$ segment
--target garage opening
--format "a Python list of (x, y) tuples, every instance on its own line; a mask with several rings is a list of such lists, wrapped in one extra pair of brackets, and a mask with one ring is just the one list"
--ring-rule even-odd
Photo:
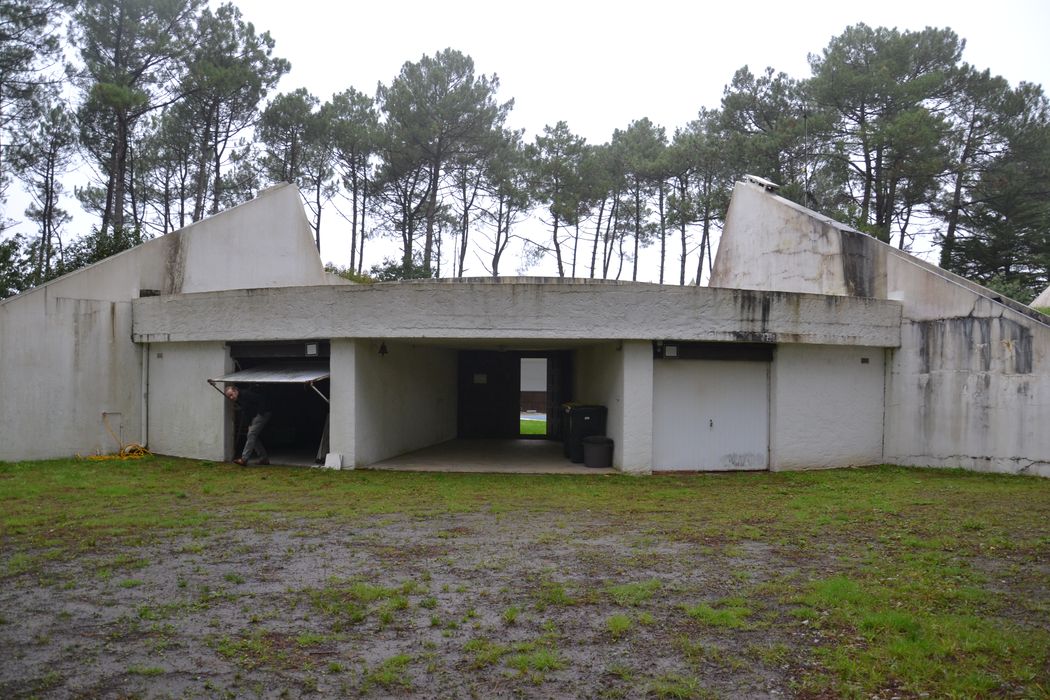
[[(236, 371), (207, 381), (221, 392), (231, 384), (248, 387), (264, 396), (272, 415), (261, 437), (272, 462), (284, 464), (315, 464), (327, 455), (330, 372), (327, 341), (305, 341), (293, 343), (261, 343), (229, 344)], [(228, 424), (229, 436), (228, 444), (232, 445), (234, 455), (239, 455), (247, 433), (247, 424), (234, 411), (233, 420)]]

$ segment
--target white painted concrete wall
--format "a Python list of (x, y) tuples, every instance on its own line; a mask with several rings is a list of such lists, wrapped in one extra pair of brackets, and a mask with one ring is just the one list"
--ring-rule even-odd
[(329, 430), (330, 453), (339, 454), (342, 468), (353, 468), (358, 464), (356, 447), (357, 441), (357, 356), (359, 343), (368, 346), (367, 341), (359, 341), (352, 339), (332, 339), (330, 345), (330, 370), (329, 397), (330, 401)]
[[(455, 350), (436, 346), (417, 346), (412, 344), (386, 340), (387, 355), (379, 355), (380, 340), (356, 340), (354, 356), (354, 464), (359, 467), (455, 438), (457, 430), (457, 356)], [(335, 422), (343, 413), (332, 412), (331, 434), (336, 437), (344, 428), (344, 424)], [(332, 365), (333, 397), (336, 389), (345, 387), (343, 380), (336, 380), (336, 372), (342, 369)], [(345, 444), (340, 437), (338, 444)]]
[(653, 386), (652, 447), (654, 471), (702, 470), (707, 471), (742, 470), (763, 470), (768, 467), (769, 449), (769, 363), (761, 362), (698, 360), (665, 360), (655, 360)]
[[(118, 444), (106, 433), (101, 413), (112, 412), (109, 420), (123, 442), (139, 442), (142, 430), (141, 351), (132, 340), (132, 301), (144, 289), (168, 293), (204, 292), (223, 289), (325, 284), (327, 279), (313, 243), (297, 190), (290, 185), (265, 191), (257, 199), (16, 296), (0, 303), (0, 422), (0, 460), (33, 459), (116, 451)], [(196, 390), (176, 390), (169, 400), (194, 402)]]
[(573, 358), (574, 384), (574, 400), (578, 403), (593, 405), (604, 405), (608, 408), (606, 434), (614, 441), (613, 466), (618, 469), (625, 470), (624, 455), (622, 447), (624, 440), (624, 384), (622, 351), (619, 343), (608, 342), (589, 346), (575, 350)]
[(771, 398), (770, 465), (772, 471), (869, 465), (883, 463), (883, 416), (884, 410), (885, 350), (880, 348), (854, 348), (835, 346), (781, 345), (776, 350), (772, 369)]
[(577, 350), (574, 355), (575, 399), (578, 403), (606, 406), (608, 410), (606, 434), (614, 441), (613, 466), (622, 471), (634, 473), (647, 473), (651, 470), (652, 450), (652, 341), (623, 341), (586, 346)]
[(884, 460), (903, 465), (959, 467), (984, 471), (1050, 475), (1050, 328), (1046, 317), (986, 289), (749, 184), (737, 184), (712, 277), (712, 285), (824, 294), (863, 295), (898, 301), (902, 304), (901, 344), (898, 350), (891, 351), (885, 387)]
[(156, 453), (220, 461), (232, 456), (228, 451), (229, 402), (205, 380), (216, 378), (232, 370), (228, 350), (221, 342), (202, 343), (155, 343), (143, 349), (148, 351), (149, 389), (148, 417), (150, 449)]
[(624, 341), (623, 346), (623, 414), (624, 425), (621, 446), (621, 469), (628, 472), (647, 473), (652, 470), (653, 442), (653, 358), (652, 341)]

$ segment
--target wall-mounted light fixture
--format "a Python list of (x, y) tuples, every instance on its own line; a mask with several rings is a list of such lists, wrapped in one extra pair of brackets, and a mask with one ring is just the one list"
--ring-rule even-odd
[(384, 356), (388, 354), (388, 350), (384, 340), (382, 341), (379, 348), (378, 353), (380, 356)]

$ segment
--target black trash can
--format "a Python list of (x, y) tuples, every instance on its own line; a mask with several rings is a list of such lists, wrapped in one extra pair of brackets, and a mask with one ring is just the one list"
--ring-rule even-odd
[(613, 440), (605, 436), (588, 436), (583, 439), (584, 463), (586, 467), (595, 468), (609, 468), (612, 466)]
[(606, 424), (607, 410), (605, 406), (576, 404), (563, 404), (563, 445), (564, 455), (576, 464), (584, 461), (583, 446), (583, 439), (590, 436), (603, 436), (606, 431)]

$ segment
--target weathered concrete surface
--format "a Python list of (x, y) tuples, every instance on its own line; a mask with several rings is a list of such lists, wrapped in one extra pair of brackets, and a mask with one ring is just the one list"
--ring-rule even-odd
[(770, 465), (773, 470), (805, 469), (871, 465), (883, 463), (885, 348), (783, 345), (777, 348), (772, 368), (771, 389)]
[(784, 342), (893, 347), (899, 343), (900, 308), (896, 302), (868, 299), (625, 283), (507, 279), (496, 281), (424, 281), (331, 287), (254, 289), (138, 299), (134, 306), (134, 339), (143, 342), (360, 337), (388, 338), (529, 340), (667, 339), (684, 340)]
[(232, 456), (231, 434), (228, 428), (231, 422), (230, 403), (207, 383), (207, 379), (220, 377), (233, 369), (228, 350), (223, 343), (208, 343), (152, 344), (142, 347), (148, 362), (148, 440), (151, 449), (157, 453), (220, 461)]
[(712, 285), (839, 295), (871, 296), (902, 302), (901, 347), (891, 352), (886, 377), (885, 461), (906, 465), (955, 466), (990, 471), (1050, 474), (1050, 373), (1047, 354), (1050, 343), (1050, 327), (1045, 316), (988, 290), (749, 184), (737, 184), (712, 277)]
[[(131, 340), (131, 300), (144, 294), (212, 291), (226, 288), (325, 284), (329, 281), (314, 247), (296, 188), (287, 185), (264, 192), (257, 199), (176, 232), (151, 241), (0, 303), (0, 423), (0, 460), (33, 459), (115, 451), (121, 442), (139, 442), (142, 435), (143, 393), (141, 351)], [(118, 438), (110, 437), (103, 420), (104, 413)], [(182, 400), (181, 392), (171, 398)]]
[[(33, 459), (117, 451), (122, 443), (139, 441), (141, 429), (141, 350), (130, 341), (131, 309), (129, 302), (53, 297), (40, 293), (0, 305), (0, 406), (0, 460)], [(115, 437), (106, 428), (107, 421)]]

